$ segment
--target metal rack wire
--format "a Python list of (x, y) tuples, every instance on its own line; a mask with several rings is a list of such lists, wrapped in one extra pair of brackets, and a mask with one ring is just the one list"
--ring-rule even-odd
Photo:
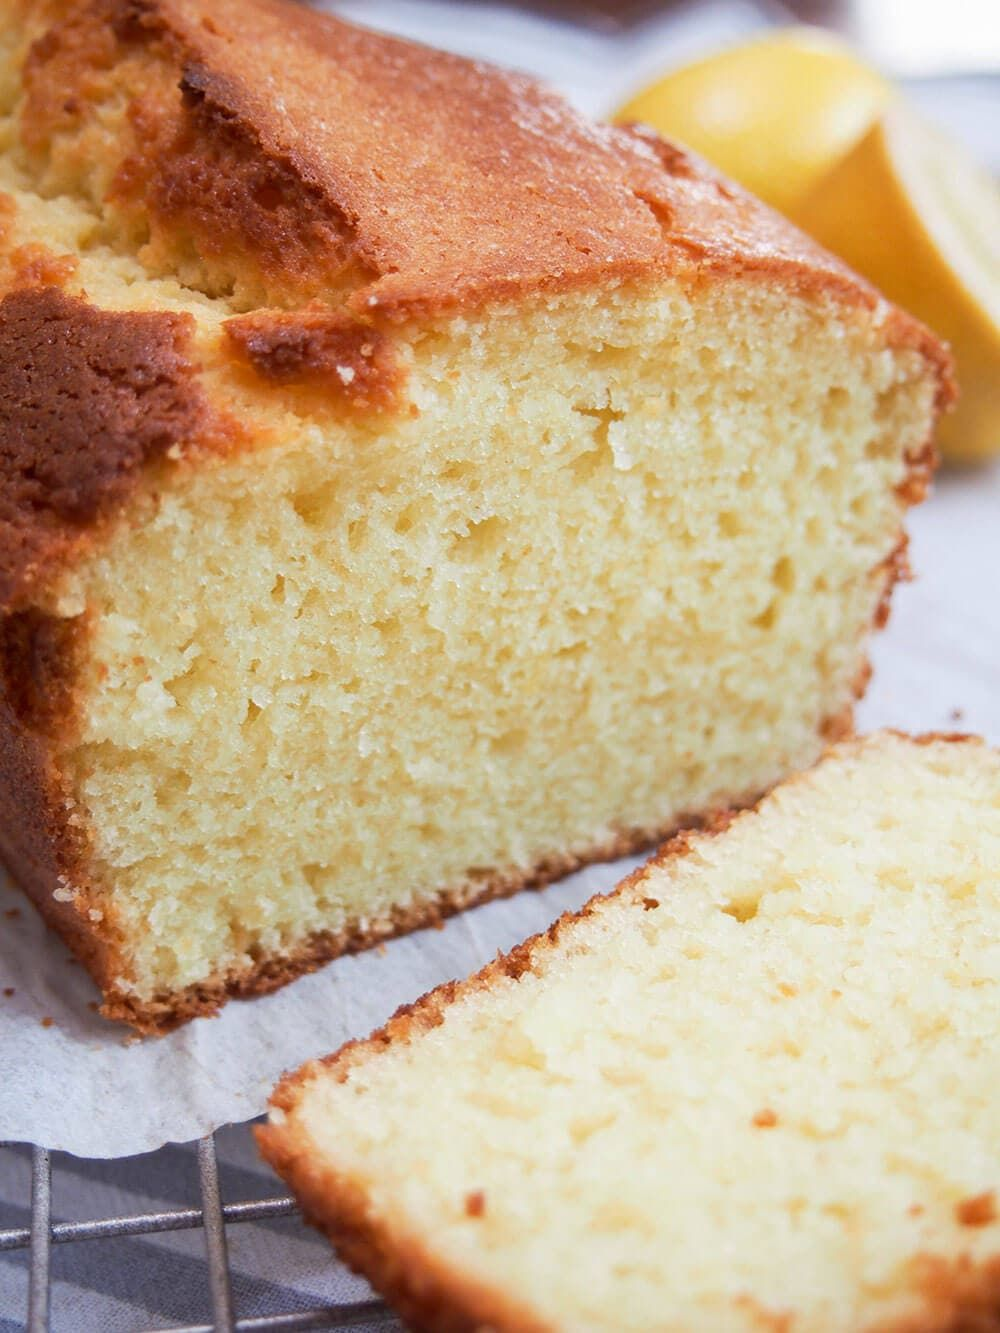
[[(210, 1294), (210, 1322), (150, 1331), (154, 1333), (241, 1333), (252, 1330), (279, 1330), (290, 1333), (301, 1330), (340, 1330), (387, 1317), (388, 1311), (380, 1301), (370, 1300), (319, 1309), (236, 1318), (227, 1248), (227, 1225), (297, 1215), (297, 1203), (288, 1196), (223, 1203), (214, 1134), (199, 1140), (197, 1152), (201, 1207), (65, 1222), (52, 1222), (52, 1157), (47, 1150), (36, 1146), (31, 1149), (31, 1226), (0, 1230), (0, 1252), (29, 1249), (28, 1280), (28, 1311), (26, 1333), (50, 1333), (51, 1249), (55, 1244), (203, 1228)], [(0, 1148), (14, 1147), (0, 1142)]]

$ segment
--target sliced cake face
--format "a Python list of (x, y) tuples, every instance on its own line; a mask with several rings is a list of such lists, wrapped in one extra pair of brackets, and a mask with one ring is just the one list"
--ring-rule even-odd
[(694, 293), (677, 284), (566, 297), (416, 334), (407, 346), (409, 414), (358, 423), (299, 417), (291, 392), (255, 408), (273, 443), (164, 474), (154, 502), (54, 585), (56, 618), (87, 624), (75, 663), (76, 718), (60, 763), (89, 828), (87, 913), (122, 942), (113, 985), (119, 1001), (169, 1005), (186, 989), (250, 975), (262, 957), (304, 960), (313, 946), (333, 952), (478, 896), (654, 839), (701, 812), (753, 798), (792, 768), (812, 761), (830, 731), (845, 726), (864, 671), (864, 641), (893, 575), (907, 471), (906, 444), (923, 438), (933, 392), (914, 353), (879, 354), (869, 325), (749, 283)]
[(285, 1081), (260, 1140), (264, 1150), (341, 1252), (396, 1303), (415, 1328), (600, 1330), (793, 1328), (808, 1333), (995, 1327), (1000, 1315), (1000, 1060), (996, 1035), (1000, 988), (1000, 756), (976, 742), (915, 742), (889, 735), (842, 746), (717, 835), (687, 835), (622, 886), (468, 982), (432, 993), (374, 1037)]
[[(0, 390), (5, 406), (0, 513), (2, 856), (102, 982), (109, 1012), (154, 1031), (439, 914), (648, 842), (719, 807), (752, 799), (846, 728), (865, 677), (865, 639), (902, 564), (902, 512), (925, 488), (935, 412), (949, 394), (946, 363), (931, 339), (777, 219), (680, 152), (642, 134), (589, 126), (536, 85), (277, 3), (8, 3), (0, 171)], [(427, 175), (421, 214), (418, 126), (430, 115), (441, 154), (457, 101), (490, 135), (454, 141), (450, 171), (483, 223), (448, 212), (444, 179)], [(398, 68), (381, 97), (405, 132), (389, 145), (330, 130), (378, 62)], [(279, 23), (291, 44), (266, 79), (288, 82), (280, 116), (267, 116), (245, 62)], [(328, 116), (313, 136), (299, 105), (306, 93)], [(183, 172), (214, 187), (194, 199)], [(541, 165), (555, 193), (538, 203)]]

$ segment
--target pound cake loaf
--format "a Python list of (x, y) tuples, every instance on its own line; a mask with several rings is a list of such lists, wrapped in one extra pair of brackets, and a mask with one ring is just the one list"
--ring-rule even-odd
[(622, 885), (461, 984), (450, 983), (395, 1016), (384, 1030), (283, 1081), (259, 1144), (345, 1260), (371, 1280), (413, 1328), (438, 1333), (710, 1331), (720, 1333), (993, 1333), (1000, 1328), (1000, 874), (1000, 755), (972, 738), (908, 738), (886, 733), (835, 747), (813, 771), (792, 778), (719, 831), (682, 835)]
[(926, 487), (935, 414), (952, 392), (946, 355), (927, 333), (779, 219), (685, 153), (642, 131), (591, 126), (534, 81), (350, 26), (285, 0), (0, 0), (0, 399), (0, 846), (5, 863), (103, 986), (106, 1013), (155, 1032), (445, 913), (650, 842), (718, 807), (751, 800), (846, 729), (865, 674), (865, 640), (901, 567), (903, 511)]

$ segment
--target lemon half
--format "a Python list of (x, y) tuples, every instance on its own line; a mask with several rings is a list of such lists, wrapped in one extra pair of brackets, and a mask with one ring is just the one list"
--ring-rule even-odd
[(886, 112), (845, 157), (828, 172), (790, 213), (795, 222), (867, 277), (892, 300), (918, 317), (951, 345), (960, 392), (958, 408), (941, 422), (937, 437), (945, 455), (970, 461), (1000, 452), (1000, 189), (963, 149), (899, 105)]
[(847, 45), (821, 30), (804, 27), (783, 29), (671, 72), (630, 100), (615, 113), (616, 122), (641, 121), (698, 151), (722, 171), (780, 210), (787, 211), (810, 189), (816, 180), (858, 140), (893, 95), (890, 84), (853, 54)]

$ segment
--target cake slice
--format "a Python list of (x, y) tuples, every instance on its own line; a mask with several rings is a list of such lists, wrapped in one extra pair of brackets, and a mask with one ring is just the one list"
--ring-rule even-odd
[(446, 985), (395, 1016), (383, 1031), (287, 1078), (278, 1089), (259, 1145), (345, 1260), (371, 1280), (415, 1330), (711, 1331), (715, 1333), (987, 1333), (1000, 1327), (1000, 755), (970, 738), (908, 738), (888, 733), (835, 747), (814, 770), (786, 781), (757, 807), (711, 833), (681, 835), (625, 883), (463, 983)]
[(952, 394), (946, 355), (929, 334), (772, 214), (685, 153), (643, 132), (590, 125), (534, 81), (356, 28), (283, 0), (0, 0), (0, 852), (12, 872), (99, 980), (107, 1014), (155, 1032), (445, 913), (651, 842), (719, 807), (751, 800), (846, 729), (865, 676), (865, 641), (901, 568), (904, 509), (925, 490), (936, 411)]

